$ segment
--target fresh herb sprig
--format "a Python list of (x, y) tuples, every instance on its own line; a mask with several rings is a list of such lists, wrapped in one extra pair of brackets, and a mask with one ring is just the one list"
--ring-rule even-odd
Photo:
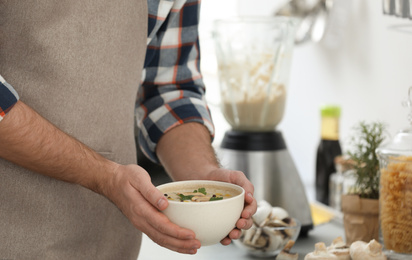
[(375, 151), (384, 140), (385, 136), (384, 134), (386, 126), (380, 122), (374, 122), (369, 124), (361, 121), (354, 129), (356, 134), (351, 138), (351, 142), (354, 146), (353, 151), (349, 151), (348, 154), (354, 162), (354, 169), (356, 178), (356, 182), (349, 194), (357, 194), (362, 198), (379, 199), (379, 161)]

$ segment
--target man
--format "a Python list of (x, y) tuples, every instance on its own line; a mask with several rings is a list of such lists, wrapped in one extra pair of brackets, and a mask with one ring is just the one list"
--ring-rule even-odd
[(135, 102), (138, 95), (137, 110), (140, 132), (139, 140), (145, 153), (153, 160), (161, 163), (174, 180), (197, 179), (209, 179), (231, 182), (242, 186), (246, 189), (245, 208), (234, 230), (221, 243), (225, 245), (240, 236), (240, 229), (251, 227), (251, 215), (256, 211), (256, 203), (253, 198), (253, 187), (242, 173), (219, 168), (211, 144), (213, 128), (204, 98), (203, 87), (198, 69), (198, 46), (197, 42), (198, 2), (181, 0), (171, 1), (133, 0), (117, 1), (46, 0), (40, 1), (3, 1), (0, 10), (1, 47), (0, 52), (0, 72), (4, 78), (0, 79), (0, 228), (2, 235), (0, 239), (0, 258), (13, 259), (137, 259), (142, 231), (160, 245), (181, 253), (194, 254), (200, 245), (193, 232), (174, 225), (160, 211), (168, 206), (167, 200), (151, 183), (148, 173), (135, 163), (134, 130), (133, 123)]

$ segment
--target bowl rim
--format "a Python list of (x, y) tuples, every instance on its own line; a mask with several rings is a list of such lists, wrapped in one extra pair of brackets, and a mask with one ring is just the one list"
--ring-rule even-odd
[(192, 184), (199, 183), (204, 183), (216, 185), (228, 186), (241, 191), (240, 193), (234, 196), (223, 200), (207, 201), (199, 203), (183, 203), (179, 201), (168, 200), (168, 202), (172, 204), (185, 205), (197, 205), (215, 203), (213, 204), (222, 203), (226, 203), (232, 200), (238, 199), (238, 197), (243, 196), (244, 196), (245, 192), (245, 190), (240, 186), (239, 185), (227, 182), (220, 181), (206, 180), (186, 180), (184, 181), (174, 181), (156, 186), (157, 189), (161, 191), (161, 188), (168, 187), (166, 186), (171, 186), (188, 183), (194, 183)]

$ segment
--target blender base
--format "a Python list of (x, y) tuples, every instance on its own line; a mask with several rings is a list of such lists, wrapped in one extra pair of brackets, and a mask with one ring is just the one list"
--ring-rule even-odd
[(282, 207), (288, 212), (290, 216), (299, 219), (302, 224), (301, 231), (301, 236), (306, 236), (309, 230), (313, 229), (313, 225), (310, 208), (307, 198), (306, 192), (292, 158), (286, 148), (286, 144), (280, 131), (264, 132), (243, 132), (231, 130), (226, 133), (218, 152), (218, 156), (223, 167), (244, 172), (255, 188), (255, 195), (256, 201), (265, 200), (273, 206)]

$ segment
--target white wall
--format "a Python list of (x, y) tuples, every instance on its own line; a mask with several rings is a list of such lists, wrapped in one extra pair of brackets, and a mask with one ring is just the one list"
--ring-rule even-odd
[[(387, 123), (391, 134), (408, 125), (407, 117), (409, 110), (400, 104), (407, 98), (408, 89), (412, 84), (412, 21), (382, 14), (382, 2), (378, 0), (334, 0), (340, 8), (339, 12), (340, 16), (335, 16), (334, 24), (322, 43), (306, 43), (295, 47), (292, 65), (285, 116), (279, 127), (282, 132), (304, 182), (310, 184), (314, 182), (315, 156), (316, 149), (319, 139), (320, 125), (319, 106), (324, 103), (336, 103), (342, 106), (341, 127), (341, 137), (343, 149), (347, 148), (345, 141), (351, 133), (353, 126), (360, 121), (373, 121), (377, 120)], [(202, 68), (208, 89), (207, 97), (210, 101), (217, 130), (216, 141), (219, 142), (228, 126), (217, 107), (213, 106), (218, 100), (218, 84), (216, 78), (216, 67), (211, 39), (207, 33), (209, 19), (205, 15), (201, 37), (203, 61)], [(238, 14), (271, 15), (280, 1), (256, 0), (240, 0), (236, 2), (231, 1), (231, 15)], [(214, 12), (215, 18), (225, 16), (224, 9), (218, 7), (222, 1), (209, 0), (202, 2), (205, 7), (203, 12), (221, 9), (220, 13)], [(330, 44), (330, 39), (340, 39), (334, 44)]]

